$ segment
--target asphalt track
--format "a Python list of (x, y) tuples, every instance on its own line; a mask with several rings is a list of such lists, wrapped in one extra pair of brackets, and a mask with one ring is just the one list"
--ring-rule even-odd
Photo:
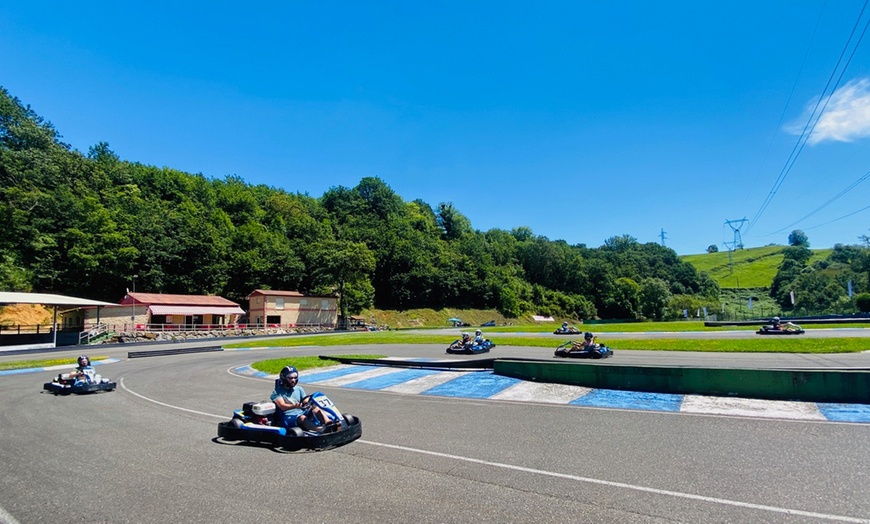
[[(280, 453), (268, 448), (216, 442), (216, 425), (244, 402), (268, 397), (272, 379), (241, 375), (232, 371), (259, 359), (308, 354), (373, 352), (370, 346), (334, 348), (294, 348), (215, 352), (126, 360), (127, 348), (90, 350), (121, 360), (98, 368), (100, 373), (119, 382), (118, 392), (66, 397), (42, 393), (42, 384), (58, 372), (53, 370), (0, 376), (0, 472), (0, 520), (15, 522), (210, 522), (292, 520), (325, 522), (870, 522), (870, 452), (870, 424), (710, 415), (579, 406), (535, 402), (398, 393), (316, 384), (342, 408), (363, 420), (363, 439), (341, 448), (320, 453)], [(870, 367), (870, 354), (765, 356), (738, 359), (742, 366)], [(667, 362), (671, 365), (734, 365), (737, 360), (717, 355), (618, 351), (611, 363)], [(443, 348), (431, 346), (378, 346), (377, 352), (400, 358), (444, 358)], [(496, 347), (491, 356), (543, 356), (547, 349)]]

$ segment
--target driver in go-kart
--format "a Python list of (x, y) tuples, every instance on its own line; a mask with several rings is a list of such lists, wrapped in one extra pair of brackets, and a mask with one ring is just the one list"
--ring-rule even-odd
[(298, 383), (298, 370), (292, 366), (285, 366), (280, 373), (270, 398), (281, 412), (283, 424), (287, 427), (299, 426), (304, 429), (314, 429), (319, 425), (325, 425), (327, 421), (326, 415), (316, 406), (309, 403), (304, 390)]
[(74, 379), (76, 385), (98, 382), (98, 376), (93, 368), (89, 359), (86, 355), (80, 355), (77, 360), (77, 366), (70, 377)]
[(562, 326), (561, 327), (561, 331), (566, 332), (564, 331), (568, 331), (568, 326), (569, 326), (568, 322), (563, 322)]
[(482, 331), (478, 328), (475, 333), (474, 344), (477, 345), (483, 344), (485, 339), (484, 339), (482, 335)]
[(594, 335), (590, 332), (585, 332), (584, 337), (584, 341), (580, 343), (573, 343), (570, 351), (591, 351), (597, 348), (599, 346), (595, 341)]
[(792, 330), (799, 327), (797, 325), (787, 321), (788, 322), (782, 323), (780, 317), (776, 316), (772, 318), (772, 329), (777, 330), (785, 331)]

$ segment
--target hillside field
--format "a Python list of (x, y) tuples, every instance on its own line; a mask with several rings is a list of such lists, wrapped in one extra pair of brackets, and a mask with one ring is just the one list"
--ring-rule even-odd
[[(786, 246), (766, 246), (762, 247), (742, 249), (731, 252), (706, 253), (702, 254), (681, 256), (680, 259), (693, 265), (699, 272), (705, 271), (717, 282), (722, 289), (751, 288), (769, 288), (783, 259), (783, 250)], [(833, 249), (812, 250), (813, 254), (808, 264), (827, 258)]]

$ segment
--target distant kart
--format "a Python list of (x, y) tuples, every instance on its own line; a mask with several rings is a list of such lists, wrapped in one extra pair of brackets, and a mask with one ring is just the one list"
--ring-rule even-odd
[(599, 359), (612, 357), (614, 352), (610, 347), (601, 344), (597, 344), (586, 349), (571, 349), (575, 346), (575, 342), (569, 341), (557, 347), (553, 356), (563, 358), (586, 358)]
[(804, 329), (797, 325), (789, 322), (781, 324), (778, 328), (772, 325), (764, 325), (755, 333), (762, 335), (797, 335), (805, 333)]
[(481, 327), (494, 327), (496, 326), (496, 322), (495, 320), (491, 320), (482, 324), (481, 323)]
[(83, 369), (81, 374), (77, 373), (63, 373), (54, 378), (52, 382), (45, 383), (43, 389), (55, 394), (78, 394), (93, 393), (103, 391), (111, 391), (115, 389), (117, 385), (114, 381), (104, 378), (95, 372), (91, 366)]
[(567, 328), (562, 328), (561, 326), (552, 333), (557, 334), (579, 334), (583, 332), (577, 328), (573, 326), (571, 326)]
[(486, 339), (481, 343), (476, 345), (473, 341), (468, 343), (463, 344), (461, 340), (456, 340), (447, 348), (446, 353), (451, 354), (477, 354), (489, 352), (495, 345), (491, 340)]
[(231, 421), (218, 423), (218, 437), (226, 441), (244, 441), (264, 444), (290, 451), (295, 451), (303, 449), (320, 450), (334, 448), (349, 443), (361, 437), (362, 428), (360, 419), (352, 415), (340, 412), (328, 397), (320, 392), (315, 392), (303, 400), (310, 405), (316, 405), (331, 419), (325, 426), (310, 426), (306, 429), (299, 427), (288, 428), (283, 426), (280, 412), (272, 401), (245, 402), (243, 408), (234, 412)]

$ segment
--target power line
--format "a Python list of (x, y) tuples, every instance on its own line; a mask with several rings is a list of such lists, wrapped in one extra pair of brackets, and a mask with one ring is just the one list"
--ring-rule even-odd
[(824, 226), (852, 216), (868, 209), (870, 209), (870, 205), (863, 208), (827, 222), (803, 229), (809, 230)]
[(790, 104), (798, 83), (805, 67), (807, 60), (818, 30), (826, 5), (826, 1), (819, 12), (819, 15), (808, 45), (802, 62), (787, 99), (778, 122), (774, 129), (775, 130), (771, 135), (768, 147), (760, 164), (759, 171), (756, 175), (751, 186), (753, 189), (772, 149), (776, 135), (781, 129), (785, 116)]
[(841, 71), (829, 95), (826, 95), (840, 65), (850, 46), (867, 6), (869, 0), (865, 0), (851, 33), (826, 84), (797, 141), (764, 201), (747, 227), (747, 234), (761, 217), (785, 180), (816, 126), (845, 73), (870, 23), (869, 19)]
[(771, 235), (779, 233), (803, 221), (834, 202), (835, 201), (849, 192), (862, 182), (869, 178), (870, 178), (870, 170), (861, 177), (839, 193), (817, 208), (803, 217), (792, 223), (776, 231), (769, 234)]

